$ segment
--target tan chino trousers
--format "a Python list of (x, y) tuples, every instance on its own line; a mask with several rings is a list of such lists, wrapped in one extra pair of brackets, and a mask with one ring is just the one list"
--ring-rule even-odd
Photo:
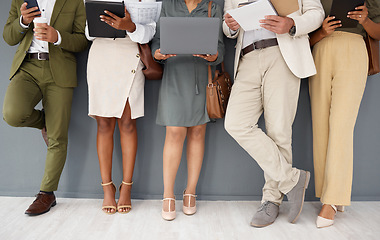
[(344, 205), (350, 205), (353, 169), (353, 133), (359, 108), (366, 84), (368, 65), (368, 57), (363, 37), (357, 34), (337, 31), (316, 44), (313, 49), (313, 54), (318, 74), (310, 78), (309, 83), (312, 113), (313, 131), (313, 149), (316, 196), (321, 198), (321, 202), (325, 204)]
[[(279, 204), (282, 202), (283, 195), (289, 192), (295, 185), (298, 181), (300, 172), (298, 169), (292, 167), (292, 126), (296, 112), (298, 100), (300, 84), (300, 79), (293, 75), (286, 64), (281, 54), (278, 46), (275, 46), (259, 50), (255, 50), (241, 57), (235, 81), (232, 89), (225, 120), (225, 127), (227, 131), (257, 162), (264, 172), (266, 182), (263, 189), (263, 196), (262, 201), (270, 201)], [(266, 134), (259, 128), (257, 123), (263, 112), (264, 114)]]

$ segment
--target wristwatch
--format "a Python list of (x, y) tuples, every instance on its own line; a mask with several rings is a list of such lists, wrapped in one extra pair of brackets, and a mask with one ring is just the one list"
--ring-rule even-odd
[(293, 37), (294, 35), (295, 37), (296, 31), (296, 26), (294, 25), (290, 28), (289, 33), (289, 35)]

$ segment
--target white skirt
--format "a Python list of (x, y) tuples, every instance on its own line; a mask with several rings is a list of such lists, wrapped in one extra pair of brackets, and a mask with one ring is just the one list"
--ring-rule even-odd
[(134, 119), (144, 116), (144, 87), (145, 79), (142, 71), (143, 65), (140, 60), (137, 43), (131, 41), (129, 37), (112, 39), (110, 38), (96, 38), (93, 42), (88, 56), (87, 77), (89, 96), (89, 111), (88, 115), (92, 117), (96, 116), (121, 118), (127, 101), (128, 99), (131, 110), (131, 118)]

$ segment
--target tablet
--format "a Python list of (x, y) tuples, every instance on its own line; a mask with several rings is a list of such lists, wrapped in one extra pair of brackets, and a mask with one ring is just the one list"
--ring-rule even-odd
[(334, 22), (336, 20), (341, 20), (342, 28), (354, 28), (358, 25), (358, 21), (348, 18), (347, 17), (348, 12), (353, 11), (354, 11), (356, 7), (364, 5), (364, 0), (333, 0), (332, 6), (331, 7), (330, 16), (335, 16)]
[(92, 1), (85, 1), (87, 19), (89, 34), (92, 37), (118, 38), (124, 38), (126, 35), (126, 31), (122, 30), (118, 30), (110, 26), (106, 23), (100, 20), (100, 15), (108, 15), (103, 12), (106, 10), (120, 17), (125, 17), (125, 11), (124, 2)]
[(218, 40), (220, 28), (220, 18), (196, 17), (160, 17), (160, 50), (162, 54), (217, 54)]

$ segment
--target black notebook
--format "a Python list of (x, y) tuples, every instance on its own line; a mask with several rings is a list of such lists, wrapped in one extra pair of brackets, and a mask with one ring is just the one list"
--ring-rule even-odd
[(118, 2), (96, 1), (91, 1), (93, 0), (85, 2), (89, 34), (92, 37), (118, 38), (124, 38), (126, 35), (126, 31), (122, 30), (118, 30), (110, 26), (106, 23), (100, 20), (100, 15), (108, 15), (103, 12), (106, 10), (120, 17), (125, 17), (125, 9), (124, 2)]
[(330, 16), (334, 16), (337, 17), (333, 20), (341, 20), (342, 27), (345, 28), (354, 28), (358, 25), (358, 21), (348, 18), (347, 19), (348, 12), (353, 11), (354, 11), (356, 7), (364, 5), (364, 0), (333, 0), (332, 7), (331, 6)]

